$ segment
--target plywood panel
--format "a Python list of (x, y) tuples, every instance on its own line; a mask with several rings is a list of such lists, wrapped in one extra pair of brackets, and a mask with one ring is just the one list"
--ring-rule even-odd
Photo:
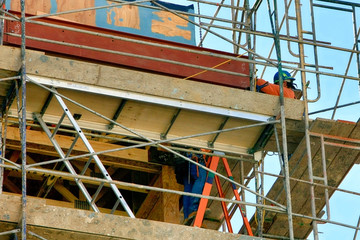
[[(51, 0), (26, 0), (25, 3), (26, 12), (30, 14), (36, 15), (38, 11), (40, 11), (44, 13), (50, 13), (50, 10), (52, 6), (51, 4)], [(20, 1), (12, 0), (10, 3), (11, 9), (16, 11), (20, 11)]]
[[(140, 29), (140, 21), (139, 8), (138, 6), (128, 5), (123, 5), (125, 6), (109, 8), (107, 12), (106, 19), (107, 24), (116, 26), (121, 27), (126, 27), (136, 29)], [(110, 3), (112, 2), (107, 1)]]
[(174, 113), (174, 109), (169, 107), (152, 104), (142, 103), (133, 101), (129, 101), (125, 106), (122, 113), (119, 117), (118, 122), (130, 128), (135, 129), (140, 129), (144, 130), (158, 133), (159, 138), (161, 133), (164, 131), (169, 124)]
[[(40, 15), (52, 13), (58, 13), (67, 11), (72, 10), (94, 7), (94, 0), (79, 0), (75, 1), (69, 0), (59, 0), (55, 1), (49, 0), (28, 0), (24, 3), (26, 3), (26, 13), (34, 15)], [(89, 11), (82, 11), (75, 13), (60, 15), (58, 15), (54, 18), (72, 21), (76, 22), (90, 25), (95, 26), (95, 18), (96, 14), (94, 10)], [(20, 1), (13, 0), (9, 2), (11, 10), (20, 12)]]
[[(180, 113), (175, 123), (171, 129), (168, 135), (181, 136), (185, 136), (202, 133), (217, 130), (220, 125), (222, 120), (221, 116), (198, 112), (192, 111), (188, 111), (184, 110), (180, 112)], [(196, 139), (200, 139), (205, 141), (209, 141), (213, 137), (210, 135), (206, 135), (204, 136), (196, 137)]]
[[(152, 29), (151, 27), (152, 32), (161, 34), (169, 37), (180, 36), (188, 40), (191, 40), (191, 31), (187, 30), (183, 30), (183, 28), (188, 26), (189, 22), (186, 20), (172, 13), (163, 11), (158, 11), (160, 12), (155, 12), (155, 16), (156, 14), (160, 19), (160, 21), (156, 20), (152, 20)], [(187, 19), (189, 18), (183, 15), (182, 16)]]
[[(249, 148), (253, 147), (265, 127), (266, 126), (262, 126), (260, 127), (256, 127), (246, 128), (239, 130), (221, 133), (216, 141), (221, 143), (239, 145)], [(249, 125), (258, 123), (254, 121), (250, 121), (242, 119), (230, 118), (224, 127), (224, 129), (239, 127), (243, 126), (245, 127)]]
[[(94, 0), (75, 0), (77, 1), (69, 0), (58, 0), (56, 1), (57, 5), (57, 12), (62, 12), (77, 9), (81, 9), (94, 7)], [(87, 10), (89, 11), (84, 11), (70, 14), (62, 15), (60, 15), (62, 18), (76, 22), (85, 24), (93, 26), (95, 26), (96, 18), (96, 11), (94, 10)]]

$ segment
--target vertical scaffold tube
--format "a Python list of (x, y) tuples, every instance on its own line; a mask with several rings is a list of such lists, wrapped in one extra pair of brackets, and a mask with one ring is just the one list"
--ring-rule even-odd
[[(280, 80), (279, 78), (280, 94), (280, 113), (282, 134), (283, 152), (284, 167), (285, 185), (285, 189), (287, 206), (287, 210), (289, 231), (289, 236), (290, 240), (294, 240), (292, 209), (291, 192), (289, 172), (288, 158), (287, 139), (285, 117), (285, 108), (284, 104), (285, 102), (284, 98), (283, 83), (283, 79), (282, 74), (279, 74)], [(278, 63), (278, 71), (282, 73), (281, 53), (279, 35), (279, 28), (277, 8), (277, 1), (273, 0), (274, 11), (271, 11), (271, 5), (269, 0), (267, 0), (268, 6), (270, 21), (274, 38), (274, 40)]]
[(20, 130), (21, 138), (21, 143), (22, 173), (22, 208), (21, 229), (22, 229), (21, 234), (21, 239), (26, 240), (27, 227), (26, 220), (26, 205), (27, 201), (26, 194), (26, 63), (25, 42), (26, 44), (25, 35), (25, 0), (21, 0), (21, 27), (22, 31), (21, 36), (21, 78), (22, 96), (21, 112), (18, 114), (21, 114)]
[[(4, 29), (4, 19), (2, 18), (0, 18), (0, 45), (3, 45), (3, 41)], [(5, 5), (5, 0), (0, 0), (0, 9), (2, 9)], [(0, 12), (0, 16), (2, 16), (5, 14), (2, 12)]]
[[(308, 101), (306, 83), (306, 76), (304, 71), (302, 71), (301, 74), (302, 88), (304, 104), (304, 111), (305, 131), (306, 149), (308, 162), (308, 166), (309, 182), (313, 183), (312, 159), (311, 152), (310, 139), (309, 128)], [(299, 41), (299, 54), (300, 68), (303, 69), (305, 68), (304, 54), (303, 37), (301, 10), (300, 0), (295, 0), (295, 6), (297, 22), (297, 29)], [(310, 184), (310, 196), (312, 217), (316, 218), (315, 196), (314, 189), (314, 185)], [(318, 235), (317, 222), (314, 220), (312, 224), (313, 228), (313, 235), (315, 240), (318, 240)]]

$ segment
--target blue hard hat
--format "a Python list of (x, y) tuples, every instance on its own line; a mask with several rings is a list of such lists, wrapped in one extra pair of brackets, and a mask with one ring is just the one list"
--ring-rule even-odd
[[(286, 71), (282, 71), (282, 75), (283, 81), (293, 81), (296, 79), (290, 76), (292, 75), (290, 73)], [(274, 76), (274, 82), (275, 84), (279, 83), (279, 72), (277, 72)]]

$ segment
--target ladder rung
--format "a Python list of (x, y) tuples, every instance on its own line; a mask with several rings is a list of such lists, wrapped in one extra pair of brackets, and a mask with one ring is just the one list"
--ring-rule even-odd
[(314, 33), (315, 32), (307, 31), (302, 31), (302, 33), (313, 35)]
[(296, 17), (290, 16), (288, 16), (288, 19), (292, 20), (296, 20)]
[(115, 212), (117, 208), (120, 203), (121, 200), (118, 198), (113, 207), (111, 211), (111, 214), (115, 214), (113, 213)]
[(92, 201), (90, 202), (95, 203), (96, 203), (96, 200), (105, 183), (103, 181), (99, 186), (96, 192), (92, 197)]
[(319, 180), (324, 181), (325, 179), (326, 178), (322, 177), (313, 176), (314, 181), (315, 180)]

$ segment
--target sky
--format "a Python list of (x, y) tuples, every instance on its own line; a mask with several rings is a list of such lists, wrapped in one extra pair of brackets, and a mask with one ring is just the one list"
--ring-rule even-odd
[[(352, 49), (354, 44), (354, 28), (353, 24), (354, 20), (351, 12), (337, 11), (330, 9), (315, 7), (314, 10), (315, 19), (316, 39), (320, 41), (326, 42), (333, 46)], [(331, 220), (345, 223), (351, 225), (356, 225), (360, 216), (360, 209), (358, 205), (360, 197), (340, 192), (336, 192), (330, 200), (331, 212)], [(332, 107), (334, 107), (342, 81), (342, 79), (330, 76), (323, 76), (320, 78), (321, 90), (321, 97), (319, 101), (309, 104), (309, 113)], [(350, 58), (350, 53), (345, 53), (341, 51), (322, 48), (318, 48), (318, 56), (319, 64), (328, 68), (321, 68), (320, 71), (344, 75)], [(324, 240), (353, 239), (355, 230), (342, 227), (330, 224), (318, 224), (319, 239)], [(344, 104), (359, 101), (360, 97), (359, 81), (351, 80), (346, 80), (339, 104)], [(353, 191), (360, 192), (360, 187), (358, 177), (360, 174), (360, 165), (355, 165), (341, 184), (340, 188)], [(360, 115), (360, 104), (355, 105), (337, 110), (334, 120), (344, 120), (358, 122)], [(258, 11), (256, 27), (258, 31), (271, 31), (270, 22), (266, 1), (264, 0)], [(215, 36), (209, 36), (204, 43), (204, 47), (225, 51), (232, 52), (232, 46), (224, 41)], [(267, 58), (273, 40), (257, 37), (256, 42), (256, 52)], [(301, 1), (303, 29), (310, 32), (312, 23), (309, 10), (309, 1)], [(308, 93), (310, 99), (315, 99), (317, 95), (316, 79), (313, 74), (307, 74), (307, 79), (310, 83)], [(279, 167), (272, 164), (275, 158), (267, 157), (265, 164), (265, 171), (279, 173)], [(291, 61), (297, 61), (297, 58), (290, 56), (287, 44), (281, 43), (281, 50), (282, 58)], [(355, 77), (359, 77), (357, 71), (355, 54), (354, 54), (348, 75)], [(314, 62), (314, 51), (312, 47), (305, 47), (306, 62)], [(314, 119), (318, 117), (328, 119), (332, 119), (332, 111), (328, 111), (322, 113), (311, 115), (310, 118)], [(200, 7), (201, 14), (210, 15), (214, 14), (216, 7)], [(277, 69), (268, 69), (262, 77), (270, 82)], [(290, 35), (297, 36), (295, 21), (289, 21)], [(349, 9), (347, 6), (326, 3), (314, 0), (314, 3), (330, 6), (334, 6)], [(356, 8), (356, 19), (357, 29), (360, 25), (360, 8)], [(176, 1), (168, 1), (169, 2), (187, 5), (194, 3), (189, 1)], [(219, 16), (226, 18), (232, 14), (228, 11), (221, 11)], [(279, 5), (279, 13), (284, 13), (283, 1), (277, 1)], [(228, 31), (217, 30), (221, 35), (231, 38)], [(291, 44), (291, 50), (296, 53), (298, 49), (296, 44)], [(272, 179), (268, 177), (265, 181), (267, 182), (267, 190), (271, 185)], [(293, 4), (288, 15), (295, 16)], [(263, 66), (257, 65), (258, 73), (261, 73)], [(360, 3), (356, 0), (349, 0), (345, 2)], [(305, 34), (304, 38), (310, 38), (311, 34)], [(301, 82), (297, 79), (296, 83), (301, 87)], [(226, 0), (224, 4), (230, 4), (230, 0)], [(195, 34), (199, 35), (201, 32), (197, 29)], [(280, 34), (286, 34), (285, 29), (283, 29)], [(248, 207), (249, 214), (254, 210)], [(276, 55), (272, 54), (271, 58), (276, 59)], [(194, 11), (198, 11), (196, 2)], [(299, 79), (301, 78), (298, 74), (294, 76)], [(212, 0), (212, 2), (220, 2), (220, 0)], [(308, 239), (314, 239), (311, 234)], [(255, 1), (250, 1), (250, 6)], [(283, 15), (279, 14), (279, 19)], [(251, 199), (250, 195), (247, 200)]]

